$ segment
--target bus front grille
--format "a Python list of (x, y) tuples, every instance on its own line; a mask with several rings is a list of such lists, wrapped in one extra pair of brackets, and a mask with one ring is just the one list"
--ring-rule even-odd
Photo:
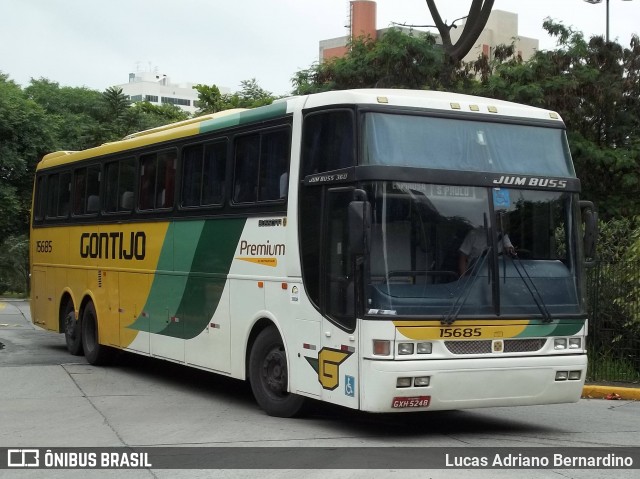
[[(472, 340), (462, 341), (445, 341), (445, 347), (452, 353), (458, 355), (483, 354), (492, 354), (492, 340)], [(504, 353), (513, 353), (532, 352), (541, 350), (546, 343), (546, 339), (538, 338), (529, 338), (525, 339), (508, 339), (504, 340)]]

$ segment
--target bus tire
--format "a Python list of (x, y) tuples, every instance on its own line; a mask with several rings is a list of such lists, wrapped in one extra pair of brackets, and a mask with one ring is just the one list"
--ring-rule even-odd
[(305, 401), (304, 397), (288, 392), (288, 377), (287, 358), (282, 339), (278, 331), (274, 326), (270, 326), (259, 333), (250, 352), (249, 369), (249, 378), (253, 394), (258, 404), (268, 415), (278, 417), (292, 417), (300, 414)]
[(78, 356), (83, 354), (81, 331), (81, 322), (77, 319), (73, 305), (73, 303), (70, 299), (66, 304), (63, 313), (62, 313), (66, 346), (69, 353), (73, 355)]
[(107, 364), (111, 361), (113, 354), (112, 349), (99, 343), (98, 326), (97, 315), (93, 304), (90, 300), (86, 305), (83, 312), (81, 321), (82, 325), (81, 331), (82, 341), (82, 345), (86, 359), (91, 365), (103, 365)]

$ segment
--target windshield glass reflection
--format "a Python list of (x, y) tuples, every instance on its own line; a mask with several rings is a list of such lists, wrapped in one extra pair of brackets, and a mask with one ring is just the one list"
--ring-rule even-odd
[(368, 314), (401, 315), (437, 315), (444, 319), (461, 316), (508, 314), (541, 316), (578, 313), (580, 309), (575, 279), (574, 249), (573, 245), (572, 196), (567, 193), (394, 182), (373, 182), (366, 186), (372, 210), (367, 308)]

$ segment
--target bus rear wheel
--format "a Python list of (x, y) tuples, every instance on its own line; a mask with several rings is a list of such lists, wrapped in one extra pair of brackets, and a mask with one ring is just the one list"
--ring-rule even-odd
[(277, 329), (272, 326), (260, 332), (251, 350), (249, 365), (249, 377), (254, 397), (258, 403), (270, 416), (283, 417), (291, 417), (301, 414), (303, 407), (306, 398), (288, 392), (288, 377), (287, 358), (282, 339)]
[(81, 322), (77, 319), (72, 301), (68, 300), (62, 313), (66, 346), (69, 353), (76, 356), (82, 355), (83, 351), (81, 333)]
[(113, 354), (113, 350), (106, 346), (99, 344), (98, 323), (95, 308), (92, 302), (88, 302), (84, 309), (81, 322), (82, 324), (81, 332), (82, 340), (82, 345), (86, 359), (91, 365), (102, 365), (107, 364), (111, 361)]

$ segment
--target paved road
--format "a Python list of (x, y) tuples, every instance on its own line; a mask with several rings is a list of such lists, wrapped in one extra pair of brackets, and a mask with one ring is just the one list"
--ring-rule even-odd
[[(375, 415), (353, 412), (325, 405), (316, 405), (305, 419), (279, 419), (268, 417), (258, 408), (244, 383), (161, 361), (122, 353), (112, 367), (90, 366), (84, 358), (67, 355), (63, 336), (41, 330), (30, 323), (27, 303), (19, 301), (0, 301), (0, 447), (139, 446), (214, 446), (352, 447), (356, 446), (499, 447), (527, 446), (556, 448), (566, 446), (589, 447), (623, 446), (640, 447), (640, 402), (624, 401), (582, 400), (578, 404), (395, 415)], [(127, 471), (127, 477), (260, 477), (323, 478), (328, 477), (511, 478), (516, 474), (529, 478), (578, 478), (640, 477), (640, 471), (539, 470), (514, 471), (502, 470), (432, 470), (424, 471), (392, 469), (386, 471), (266, 470), (181, 471), (161, 469)], [(0, 471), (0, 477), (64, 477), (121, 477), (122, 471)]]

